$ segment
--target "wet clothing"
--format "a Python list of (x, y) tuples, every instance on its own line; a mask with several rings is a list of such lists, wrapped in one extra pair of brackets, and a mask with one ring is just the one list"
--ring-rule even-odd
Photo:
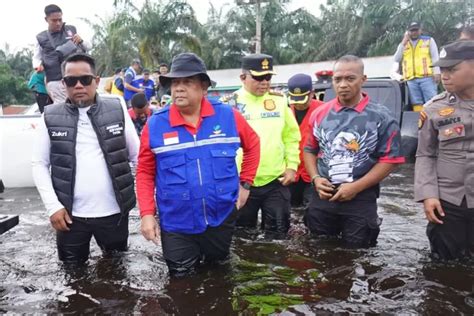
[(92, 235), (101, 249), (105, 253), (109, 253), (117, 251), (126, 251), (128, 247), (128, 237), (129, 233), (128, 226), (128, 217), (121, 218), (119, 214), (109, 216), (96, 218), (72, 217), (72, 224), (69, 225), (70, 231), (65, 232), (61, 231), (57, 231), (57, 246), (59, 259), (64, 262), (82, 263), (87, 261), (90, 253), (90, 242)]
[(239, 110), (261, 139), (261, 158), (253, 186), (250, 191), (250, 196), (246, 204), (240, 211), (240, 216), (237, 222), (237, 226), (250, 227), (256, 227), (255, 220), (260, 209), (262, 209), (262, 225), (267, 233), (272, 231), (278, 234), (285, 234), (289, 228), (290, 198), (289, 188), (280, 188), (275, 181), (288, 169), (298, 170), (299, 160), (299, 148), (300, 134), (296, 120), (291, 110), (288, 106), (286, 98), (282, 94), (275, 92), (269, 92), (261, 96), (255, 96), (242, 88), (235, 92), (229, 100), (233, 106)]
[[(84, 229), (96, 231), (95, 225), (103, 218), (118, 215), (113, 225), (118, 226), (120, 221), (127, 221), (128, 213), (135, 205), (134, 182), (130, 169), (129, 162), (135, 163), (138, 150), (138, 139), (130, 118), (125, 112), (125, 106), (115, 97), (96, 97), (97, 103), (89, 107), (79, 108), (69, 103), (48, 106), (38, 129), (38, 135), (33, 153), (32, 164), (33, 177), (44, 204), (50, 216), (64, 207), (72, 217), (93, 218), (98, 221), (85, 221), (76, 229), (71, 229), (71, 235), (66, 232), (58, 233), (58, 253), (61, 258), (71, 258), (71, 254), (63, 255), (59, 247), (61, 240), (65, 243), (76, 244), (76, 232), (83, 237), (78, 237), (81, 241), (90, 240), (90, 233), (86, 237), (81, 233)], [(72, 248), (77, 250), (76, 257), (82, 257), (83, 246)], [(115, 237), (106, 238), (112, 243)], [(94, 233), (98, 242), (100, 237)], [(107, 240), (102, 241), (105, 245)]]
[[(400, 133), (398, 124), (387, 108), (381, 105), (371, 102), (369, 97), (364, 93), (361, 101), (354, 107), (346, 107), (341, 105), (337, 98), (326, 103), (314, 111), (310, 119), (310, 131), (305, 151), (317, 155), (317, 173), (337, 186), (343, 183), (351, 183), (366, 175), (377, 163), (401, 164), (405, 161), (401, 154), (400, 141)], [(352, 200), (345, 202), (331, 202), (320, 199), (318, 193), (310, 205), (307, 218), (316, 220), (307, 222), (310, 229), (316, 234), (333, 235), (337, 232), (341, 232), (344, 242), (365, 246), (374, 244), (367, 236), (372, 224), (378, 220), (376, 202), (379, 190), (379, 184), (360, 193)]]
[[(444, 209), (447, 216), (450, 210), (457, 212), (464, 208), (466, 214), (460, 216), (468, 217), (474, 208), (474, 165), (472, 155), (474, 148), (474, 125), (472, 119), (474, 112), (474, 100), (465, 101), (452, 94), (444, 92), (425, 105), (425, 109), (420, 115), (418, 141), (418, 147), (416, 155), (415, 174), (415, 200), (421, 202), (429, 198), (435, 198), (441, 200), (442, 205), (447, 205), (449, 209)], [(428, 224), (429, 231), (428, 235), (430, 239), (433, 253), (438, 253), (441, 258), (449, 259), (454, 257), (449, 252), (445, 258), (443, 249), (449, 249), (456, 253), (461, 253), (454, 248), (463, 247), (469, 243), (469, 234), (464, 235), (464, 238), (448, 241), (450, 237), (436, 236), (440, 234), (446, 234), (450, 231), (463, 231), (467, 223), (456, 219), (459, 215), (453, 214), (448, 220), (442, 219), (445, 223), (440, 225)], [(435, 229), (434, 226), (443, 226)], [(464, 249), (463, 253), (468, 250)]]
[[(155, 199), (159, 212), (161, 232), (181, 234), (180, 239), (190, 242), (199, 234), (205, 234), (222, 224), (233, 210), (238, 196), (240, 180), (252, 184), (257, 170), (260, 151), (260, 143), (257, 135), (237, 111), (221, 103), (211, 103), (204, 97), (201, 102), (201, 117), (196, 127), (187, 123), (174, 104), (155, 113), (149, 119), (142, 133), (137, 176), (137, 187), (140, 215), (156, 215)], [(235, 160), (236, 150), (240, 145), (244, 150), (244, 160), (239, 177)], [(168, 251), (176, 251), (163, 245), (165, 258), (172, 258)], [(187, 258), (192, 261), (196, 252), (189, 252)]]
[(251, 228), (257, 228), (258, 211), (262, 209), (262, 216), (261, 229), (264, 231), (267, 238), (281, 239), (285, 237), (290, 225), (289, 219), (290, 217), (290, 200), (291, 198), (289, 186), (283, 186), (277, 179), (263, 186), (251, 188), (249, 197), (244, 207), (239, 210), (239, 214), (237, 226)]
[(216, 227), (209, 227), (205, 232), (197, 234), (183, 234), (164, 231), (161, 231), (161, 240), (164, 256), (171, 275), (176, 276), (183, 274), (187, 274), (191, 272), (203, 262), (212, 262), (226, 259), (229, 253), (235, 225), (235, 221), (238, 214), (238, 210), (234, 210), (225, 220), (223, 223)]
[(138, 118), (135, 113), (132, 107), (131, 109), (128, 109), (128, 113), (134, 125), (136, 131), (139, 136), (140, 136), (143, 129), (148, 119), (152, 114), (152, 110), (148, 109), (147, 114), (145, 118)]
[(448, 260), (461, 259), (472, 259), (474, 256), (474, 208), (468, 208), (464, 199), (460, 206), (441, 200), (441, 205), (445, 213), (445, 217), (442, 217), (443, 224), (428, 223), (426, 232), (430, 242), (431, 254), (434, 259)]
[(297, 182), (291, 184), (289, 187), (291, 195), (291, 206), (295, 208), (302, 208), (305, 210), (307, 210), (313, 198), (316, 193), (313, 186), (309, 183), (304, 181), (300, 178)]
[(330, 202), (326, 200), (321, 200), (317, 194), (314, 197), (310, 204), (309, 209), (305, 217), (306, 224), (313, 235), (320, 236), (339, 237), (347, 246), (356, 247), (366, 247), (375, 246), (380, 229), (382, 219), (378, 217), (376, 200), (378, 196), (378, 185), (359, 193), (354, 199), (348, 202)]

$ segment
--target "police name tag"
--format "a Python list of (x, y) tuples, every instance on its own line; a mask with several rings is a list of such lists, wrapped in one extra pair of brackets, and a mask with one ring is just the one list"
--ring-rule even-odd
[(261, 118), (265, 118), (280, 117), (280, 112), (265, 112), (261, 113)]
[(123, 133), (124, 128), (123, 127), (123, 123), (120, 122), (112, 125), (106, 126), (106, 130), (108, 133), (108, 134), (113, 136), (122, 135)]

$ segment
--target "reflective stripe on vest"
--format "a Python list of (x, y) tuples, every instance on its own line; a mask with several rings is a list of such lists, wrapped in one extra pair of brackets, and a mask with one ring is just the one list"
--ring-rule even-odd
[(240, 145), (234, 114), (231, 108), (222, 104), (215, 104), (213, 115), (202, 117), (202, 121), (196, 136), (189, 133), (184, 126), (171, 126), (169, 119), (169, 108), (165, 108), (151, 116), (148, 121), (150, 139), (149, 143), (155, 155), (156, 167), (156, 200), (158, 207), (162, 231), (190, 234), (203, 233), (209, 226), (214, 227), (221, 225), (233, 210), (238, 197), (239, 185), (239, 177), (236, 161), (236, 153)]
[(202, 146), (214, 144), (225, 144), (236, 143), (240, 144), (240, 138), (238, 137), (230, 137), (226, 138), (220, 138), (200, 140), (193, 142), (182, 143), (180, 144), (174, 145), (170, 145), (163, 147), (152, 148), (151, 150), (156, 154), (184, 149), (187, 148), (197, 147)]
[(406, 44), (403, 53), (403, 61), (402, 65), (403, 69), (403, 75), (405, 80), (411, 80), (415, 78), (419, 78), (428, 77), (433, 75), (433, 71), (431, 67), (432, 63), (431, 55), (430, 50), (430, 37), (422, 36), (417, 42), (414, 48), (411, 41)]

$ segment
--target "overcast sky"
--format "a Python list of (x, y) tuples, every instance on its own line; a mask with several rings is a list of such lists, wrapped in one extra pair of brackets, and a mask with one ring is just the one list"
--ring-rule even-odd
[[(61, 7), (63, 14), (63, 19), (66, 23), (71, 24), (76, 26), (80, 35), (87, 40), (91, 40), (93, 35), (92, 31), (86, 23), (80, 18), (86, 18), (94, 22), (98, 21), (97, 16), (103, 18), (113, 16), (113, 0), (8, 0), (2, 2), (2, 7), (0, 15), (0, 49), (4, 49), (7, 42), (11, 51), (15, 51), (25, 47), (33, 48), (36, 34), (48, 27), (44, 19), (44, 7), (49, 4), (54, 3)], [(204, 23), (206, 20), (210, 2), (217, 8), (227, 4), (235, 5), (235, 0), (187, 0), (193, 7), (200, 22)], [(288, 7), (292, 10), (300, 7), (304, 7), (313, 14), (318, 15), (319, 5), (325, 1), (320, 0), (291, 0)], [(143, 0), (135, 0), (134, 3), (141, 4)]]

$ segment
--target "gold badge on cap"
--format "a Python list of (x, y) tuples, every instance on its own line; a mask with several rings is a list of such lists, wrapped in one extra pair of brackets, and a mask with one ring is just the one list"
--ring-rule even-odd
[(299, 88), (295, 88), (294, 91), (295, 94), (300, 94), (301, 93), (301, 89)]
[(440, 109), (438, 112), (439, 115), (442, 116), (448, 116), (454, 113), (455, 111), (456, 110), (452, 107), (445, 107), (447, 108)]
[(262, 70), (268, 70), (269, 68), (269, 62), (266, 58), (261, 62), (261, 66)]
[(264, 107), (267, 111), (271, 111), (275, 110), (276, 106), (275, 102), (271, 99), (266, 99), (268, 100), (264, 100)]

